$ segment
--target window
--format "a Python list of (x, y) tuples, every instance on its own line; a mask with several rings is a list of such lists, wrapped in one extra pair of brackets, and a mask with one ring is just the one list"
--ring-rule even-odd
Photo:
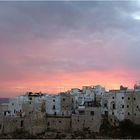
[(134, 99), (135, 100), (136, 100), (135, 96)]
[(14, 106), (14, 103), (12, 103), (12, 106)]
[(114, 99), (114, 97), (111, 98)]
[(79, 122), (79, 118), (77, 121)]
[(129, 108), (129, 105), (127, 105), (127, 108)]
[(107, 107), (107, 103), (104, 103), (104, 107)]
[(29, 100), (32, 100), (32, 97), (29, 97)]
[(112, 112), (112, 115), (114, 115), (114, 112)]
[(61, 121), (58, 122), (61, 123)]
[(108, 115), (108, 111), (106, 111), (104, 112), (107, 117)]
[(130, 115), (129, 111), (128, 114), (129, 115)]
[(14, 108), (14, 113), (16, 113), (16, 110)]
[(121, 98), (124, 99), (124, 97)]
[(56, 112), (54, 112), (54, 115), (56, 115)]
[(54, 102), (55, 102), (54, 98), (53, 101)]
[(136, 113), (133, 114), (136, 116)]
[(94, 111), (91, 111), (90, 114), (91, 115), (93, 116), (94, 115)]
[(0, 128), (1, 130), (2, 126), (0, 123)]
[(139, 106), (136, 107), (139, 108)]
[(65, 101), (65, 98), (63, 98), (63, 101)]
[(122, 108), (124, 108), (124, 105), (122, 105)]
[(48, 122), (47, 125), (50, 126), (50, 122)]
[(21, 120), (21, 127), (23, 127), (23, 120)]
[(115, 109), (115, 104), (113, 104), (113, 109)]
[(130, 100), (130, 97), (128, 97), (128, 100)]
[(55, 105), (53, 105), (53, 110), (55, 110)]

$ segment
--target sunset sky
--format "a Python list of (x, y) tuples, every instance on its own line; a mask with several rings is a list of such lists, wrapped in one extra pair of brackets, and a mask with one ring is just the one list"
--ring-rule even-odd
[(99, 2), (93, 1), (88, 2), (70, 1), (46, 2), (48, 1), (34, 2), (20, 1), (14, 2), (0, 2), (0, 97), (11, 97), (22, 94), (27, 91), (40, 91), (44, 92), (55, 93), (75, 87), (81, 87), (87, 85), (94, 85), (99, 84), (105, 87), (106, 89), (119, 88), (120, 84), (132, 88), (135, 83), (140, 82), (140, 1), (117, 1), (116, 2), (110, 1)]

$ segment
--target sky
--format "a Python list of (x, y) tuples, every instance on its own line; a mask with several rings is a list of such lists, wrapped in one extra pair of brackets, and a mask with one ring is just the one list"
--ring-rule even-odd
[(88, 1), (90, 2), (82, 1), (29, 1), (10, 1), (0, 1), (0, 97), (11, 97), (23, 94), (28, 91), (33, 91), (37, 92), (41, 91), (47, 93), (57, 93), (72, 88), (80, 87), (88, 85), (95, 85), (99, 84), (103, 86), (107, 89), (115, 89), (122, 85), (132, 88), (134, 84), (140, 82), (140, 34), (140, 0), (135, 1)]

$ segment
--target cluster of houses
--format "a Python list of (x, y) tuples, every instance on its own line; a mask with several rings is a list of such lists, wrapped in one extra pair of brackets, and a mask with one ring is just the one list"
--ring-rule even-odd
[(20, 130), (28, 131), (29, 133), (34, 134), (45, 132), (49, 130), (64, 131), (81, 131), (85, 129), (89, 130), (93, 132), (99, 132), (104, 116), (108, 119), (113, 126), (119, 125), (119, 122), (127, 119), (131, 120), (134, 124), (140, 124), (140, 85), (135, 85), (133, 90), (130, 90), (126, 87), (120, 86), (120, 90), (111, 90), (107, 92), (104, 87), (98, 85), (96, 86), (85, 86), (80, 89), (76, 88), (56, 95), (52, 95), (39, 93), (35, 93), (29, 92), (24, 95), (15, 97), (15, 98), (9, 100), (9, 103), (4, 103), (0, 105), (0, 134), (7, 133), (11, 133), (19, 129)]

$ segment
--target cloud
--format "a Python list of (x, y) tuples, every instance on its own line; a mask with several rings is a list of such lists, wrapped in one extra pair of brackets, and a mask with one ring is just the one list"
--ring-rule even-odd
[[(139, 57), (140, 29), (139, 27), (140, 21), (133, 17), (139, 12), (139, 7), (136, 2), (122, 1), (97, 2), (93, 1), (88, 2), (70, 1), (57, 2), (55, 1), (51, 2), (43, 1), (29, 2), (25, 1), (19, 2), (5, 2), (0, 2), (0, 69), (0, 83), (5, 83), (5, 88), (10, 86), (13, 81), (15, 87), (18, 82), (25, 83), (37, 81), (34, 87), (42, 80), (49, 78), (51, 83), (55, 83), (55, 77), (57, 77), (60, 81), (63, 75), (73, 75), (77, 77), (78, 73), (81, 73), (80, 77), (82, 81), (82, 73), (91, 71), (98, 80), (99, 75), (103, 76), (106, 72), (109, 76), (109, 72), (115, 73), (118, 71), (117, 77), (121, 76), (120, 81), (124, 78), (126, 80), (126, 76), (120, 74), (121, 71), (125, 72), (131, 75), (132, 79), (129, 79), (130, 83), (137, 81), (139, 76), (138, 71), (140, 67)], [(92, 81), (92, 76), (88, 75), (87, 81)]]

